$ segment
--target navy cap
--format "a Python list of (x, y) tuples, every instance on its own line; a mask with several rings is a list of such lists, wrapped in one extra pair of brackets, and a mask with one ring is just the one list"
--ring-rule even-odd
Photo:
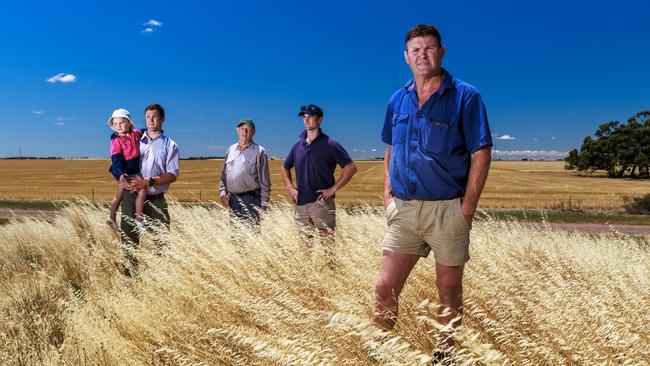
[(301, 106), (300, 111), (297, 116), (310, 115), (322, 117), (323, 113), (322, 109), (318, 106), (313, 104), (310, 104), (306, 106)]

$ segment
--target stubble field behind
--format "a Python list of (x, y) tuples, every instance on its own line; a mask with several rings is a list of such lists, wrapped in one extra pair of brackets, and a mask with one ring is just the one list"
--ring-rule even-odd
[[(301, 241), (294, 225), (291, 205), (279, 203), (271, 207), (262, 224), (261, 235), (230, 227), (227, 212), (222, 207), (171, 204), (172, 231), (146, 234), (140, 253), (141, 264), (135, 278), (122, 275), (124, 260), (119, 240), (104, 222), (105, 208), (87, 203), (65, 207), (62, 214), (50, 221), (28, 219), (0, 226), (0, 364), (47, 365), (428, 365), (436, 348), (438, 332), (434, 313), (437, 300), (433, 259), (424, 259), (417, 265), (401, 297), (401, 311), (395, 331), (384, 333), (370, 325), (373, 286), (381, 253), (380, 245), (386, 226), (383, 211), (369, 206), (337, 211), (337, 263), (333, 270), (326, 265), (322, 245), (313, 242), (312, 251)], [(613, 233), (598, 236), (541, 229), (487, 218), (475, 222), (471, 235), (470, 260), (465, 271), (464, 325), (454, 334), (457, 344), (452, 352), (453, 364), (472, 365), (645, 365), (650, 357), (650, 258), (648, 238)], [(168, 244), (159, 255), (154, 255), (151, 234)]]
[[(623, 196), (638, 197), (650, 192), (650, 180), (610, 179), (598, 175), (590, 177), (579, 176), (574, 172), (563, 170), (564, 162), (532, 162), (494, 161), (492, 165), (487, 183), (480, 202), (480, 208), (550, 209), (567, 207), (602, 210), (620, 210), (623, 206)], [(111, 199), (115, 192), (114, 181), (108, 172), (109, 160), (100, 159), (96, 160), (0, 160), (0, 169), (3, 173), (3, 182), (0, 186), (0, 199), (20, 199), (67, 200), (81, 197), (106, 201)], [(218, 182), (223, 160), (186, 160), (181, 162), (181, 172), (179, 180), (174, 183), (170, 192), (178, 201), (201, 201), (218, 200)], [(348, 205), (368, 204), (380, 205), (383, 189), (383, 161), (358, 161), (359, 170), (352, 180), (337, 196), (339, 204)], [(281, 161), (270, 161), (270, 168), (272, 184), (272, 201), (279, 202), (288, 197), (280, 175)]]

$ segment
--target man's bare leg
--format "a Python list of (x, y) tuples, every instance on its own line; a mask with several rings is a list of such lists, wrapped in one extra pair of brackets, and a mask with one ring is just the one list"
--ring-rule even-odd
[(404, 254), (384, 250), (378, 275), (375, 286), (374, 322), (376, 326), (386, 330), (392, 329), (396, 322), (398, 310), (398, 298), (407, 279), (411, 271), (419, 259), (420, 255)]
[[(455, 318), (462, 315), (462, 282), (464, 265), (454, 266), (447, 266), (436, 262), (436, 285), (438, 290), (441, 307), (438, 312), (438, 319), (442, 325), (447, 325)], [(449, 346), (453, 343), (443, 335), (443, 341), (441, 346)], [(456, 327), (460, 325), (462, 321), (458, 321), (452, 326)]]

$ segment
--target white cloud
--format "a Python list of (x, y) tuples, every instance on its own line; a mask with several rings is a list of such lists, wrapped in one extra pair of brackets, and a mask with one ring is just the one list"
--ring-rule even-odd
[(212, 145), (208, 145), (210, 146), (204, 146), (204, 149), (211, 150), (225, 150), (225, 146), (217, 145), (218, 146)]
[(538, 138), (536, 137), (532, 139), (535, 141), (538, 141)]
[(146, 34), (150, 34), (152, 33), (159, 28), (162, 27), (163, 23), (157, 20), (153, 19), (150, 20), (143, 24), (145, 27), (142, 31), (142, 33)]
[(31, 111), (32, 113), (37, 115), (41, 115), (45, 113), (44, 111)]
[(143, 24), (143, 25), (153, 27), (160, 27), (164, 24), (163, 23), (154, 19), (152, 19)]
[(378, 149), (372, 149), (369, 151), (374, 152), (378, 151), (376, 150)]
[(77, 117), (69, 117), (59, 116), (61, 117), (56, 117), (55, 119), (51, 120), (56, 123), (61, 123), (68, 121), (72, 121), (77, 120)]
[(555, 140), (556, 138), (554, 135), (552, 138), (551, 136), (551, 140)]
[(514, 140), (515, 138), (515, 137), (508, 134), (505, 134), (497, 138), (497, 140)]
[(62, 126), (66, 124), (62, 121), (58, 121), (53, 123), (55, 125)]
[(62, 73), (60, 73), (47, 79), (45, 80), (48, 82), (53, 84), (57, 82), (66, 83), (76, 82), (77, 78), (74, 74)]
[(568, 151), (546, 150), (493, 150), (492, 154), (494, 158), (509, 159), (520, 159), (524, 158), (531, 159), (537, 159), (550, 160), (563, 159), (568, 155)]

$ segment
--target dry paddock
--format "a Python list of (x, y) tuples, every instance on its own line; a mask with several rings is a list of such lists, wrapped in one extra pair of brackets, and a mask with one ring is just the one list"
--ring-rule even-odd
[[(564, 162), (539, 162), (495, 161), (492, 165), (487, 183), (480, 204), (482, 208), (572, 208), (615, 210), (623, 207), (623, 196), (637, 197), (650, 192), (650, 180), (612, 179), (597, 175), (591, 176), (581, 176), (573, 172), (564, 170)], [(105, 159), (87, 160), (0, 160), (0, 170), (3, 174), (3, 182), (0, 186), (0, 199), (22, 199), (65, 200), (83, 197), (93, 200), (110, 200), (115, 190), (113, 178), (108, 172), (109, 161)], [(218, 196), (218, 180), (223, 160), (209, 160), (193, 161), (183, 160), (181, 164), (181, 176), (169, 192), (180, 201), (203, 201), (216, 200)], [(337, 195), (339, 204), (380, 204), (383, 187), (383, 161), (358, 161), (359, 170), (350, 183)], [(272, 201), (280, 201), (288, 198), (280, 174), (280, 161), (271, 161)]]

